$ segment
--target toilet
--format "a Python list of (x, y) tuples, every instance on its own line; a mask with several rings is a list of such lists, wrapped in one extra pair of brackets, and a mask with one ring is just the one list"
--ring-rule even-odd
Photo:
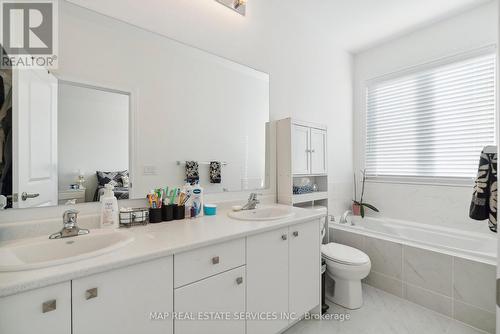
[(335, 283), (326, 285), (326, 297), (329, 301), (349, 309), (359, 309), (363, 304), (361, 280), (369, 274), (371, 267), (370, 259), (367, 254), (355, 248), (336, 243), (329, 243), (321, 246), (322, 257), (326, 262), (326, 270), (327, 276)]

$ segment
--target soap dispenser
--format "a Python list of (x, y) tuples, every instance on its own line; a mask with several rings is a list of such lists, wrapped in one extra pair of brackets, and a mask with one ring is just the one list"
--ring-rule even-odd
[(113, 186), (109, 183), (105, 185), (104, 193), (100, 200), (101, 204), (101, 215), (100, 224), (101, 228), (119, 228), (119, 218), (118, 203), (113, 191)]

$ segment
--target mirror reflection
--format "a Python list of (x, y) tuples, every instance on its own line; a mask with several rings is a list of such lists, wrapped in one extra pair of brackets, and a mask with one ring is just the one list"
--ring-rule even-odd
[(269, 171), (269, 75), (86, 9), (62, 0), (59, 9), (59, 67), (52, 72), (42, 69), (2, 70), (0, 98), (0, 208), (24, 208), (76, 204), (99, 201), (107, 184), (112, 185), (115, 196), (118, 200), (144, 198), (153, 189), (182, 186), (187, 178), (192, 183), (198, 182), (209, 193), (264, 189), (268, 187)]

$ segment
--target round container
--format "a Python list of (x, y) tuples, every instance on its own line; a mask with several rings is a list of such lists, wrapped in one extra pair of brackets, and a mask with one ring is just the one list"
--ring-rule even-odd
[(174, 210), (174, 219), (176, 220), (180, 220), (185, 219), (185, 206), (175, 206), (173, 212)]
[(165, 221), (170, 221), (174, 220), (174, 209), (175, 205), (171, 204), (167, 205), (162, 206), (162, 220)]
[(205, 204), (204, 207), (204, 214), (207, 216), (212, 216), (216, 215), (217, 211), (217, 205), (211, 204)]
[(162, 221), (162, 209), (160, 208), (150, 208), (149, 211), (149, 222), (154, 224), (155, 223), (161, 223)]

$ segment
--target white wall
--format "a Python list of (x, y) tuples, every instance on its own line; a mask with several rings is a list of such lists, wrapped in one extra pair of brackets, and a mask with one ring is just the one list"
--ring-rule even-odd
[(95, 0), (69, 0), (75, 3), (131, 23), (160, 32), (169, 37), (270, 74), (271, 81), (270, 120), (292, 117), (302, 120), (326, 124), (329, 128), (329, 169), (330, 207), (337, 213), (348, 207), (351, 196), (352, 152), (352, 55), (331, 42), (331, 31), (336, 30), (335, 22), (318, 21), (302, 12), (303, 0), (291, 0), (283, 2), (264, 0), (252, 0), (247, 3), (247, 16), (243, 17), (212, 1), (201, 0), (185, 1), (153, 1), (150, 6), (138, 6), (122, 0), (99, 1)]
[(129, 169), (129, 95), (60, 83), (58, 93), (58, 175), (59, 189), (67, 189), (69, 185), (75, 183), (80, 172), (85, 176), (86, 201), (92, 201), (97, 184), (96, 171), (121, 171)]
[[(167, 0), (152, 1), (136, 10), (130, 11), (124, 3), (134, 3), (135, 1), (111, 0), (107, 1), (87, 0), (70, 0), (76, 3), (114, 17), (158, 31), (164, 31), (164, 35), (182, 42), (268, 73), (271, 81), (270, 117), (274, 120), (290, 116), (301, 120), (323, 123), (329, 126), (329, 171), (330, 207), (333, 213), (338, 213), (348, 207), (351, 196), (352, 150), (352, 58), (350, 54), (330, 41), (330, 33), (334, 28), (333, 22), (323, 21), (319, 23), (312, 17), (295, 10), (298, 4), (303, 4), (303, 0), (292, 0), (284, 2), (264, 0), (253, 0), (248, 2), (247, 16), (243, 17), (212, 1), (200, 0), (187, 1)], [(35, 211), (40, 216), (40, 210), (29, 210), (26, 215), (12, 212), (0, 215), (0, 222), (18, 220), (30, 215)], [(227, 193), (209, 199), (245, 199), (246, 194)], [(113, 66), (113, 62), (102, 62), (94, 68), (82, 68), (82, 71), (99, 71), (100, 67)], [(82, 211), (90, 212), (95, 209), (80, 207)], [(49, 216), (52, 211), (48, 208), (42, 215)], [(99, 57), (103, 54), (95, 49), (94, 56)], [(61, 209), (54, 209), (55, 215), (59, 215)], [(64, 48), (62, 40), (59, 48)]]
[[(497, 43), (498, 14), (496, 1), (460, 15), (438, 23), (405, 36), (355, 55), (354, 60), (354, 133), (355, 163), (356, 169), (361, 168), (363, 158), (360, 148), (364, 126), (365, 94), (365, 81), (413, 66), (424, 64), (445, 57), (451, 56)], [(472, 187), (457, 187), (380, 183), (367, 183), (366, 200), (379, 208), (382, 215), (387, 217), (455, 227), (467, 230), (475, 230), (487, 233), (487, 223), (476, 222), (468, 219), (468, 211), (472, 194)]]

